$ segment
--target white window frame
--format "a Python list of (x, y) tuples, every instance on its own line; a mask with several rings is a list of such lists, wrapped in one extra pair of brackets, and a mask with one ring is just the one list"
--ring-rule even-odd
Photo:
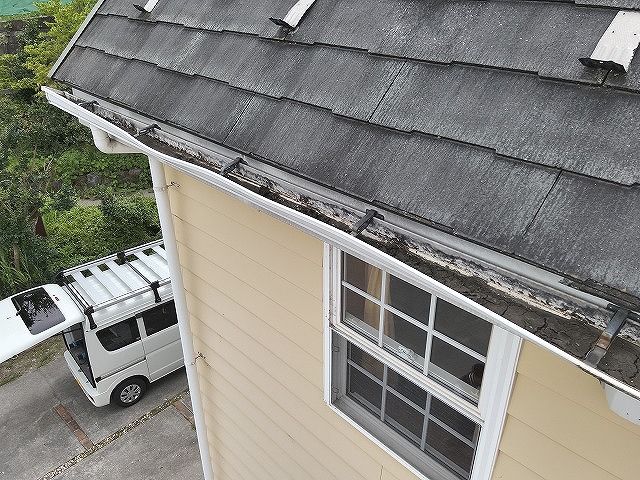
[[(430, 293), (433, 300), (437, 297), (494, 324), (487, 355), (482, 386), (477, 406), (454, 394), (450, 390), (412, 368), (391, 354), (378, 351), (378, 358), (404, 375), (430, 391), (481, 425), (481, 430), (476, 449), (470, 480), (487, 480), (491, 477), (506, 416), (507, 407), (513, 383), (521, 342), (519, 337), (499, 327), (492, 319), (495, 314), (418, 271), (387, 256), (372, 256), (368, 247), (356, 252), (349, 248), (341, 249), (325, 243), (323, 263), (324, 285), (324, 400), (331, 409), (410, 470), (420, 479), (431, 480), (455, 476), (443, 468), (434, 467), (433, 475), (424, 474), (374, 434), (375, 428), (366, 428), (355, 420), (358, 416), (345, 407), (339, 408), (332, 403), (332, 386), (333, 366), (332, 337), (335, 333), (357, 345), (366, 347), (360, 336), (350, 328), (340, 323), (341, 307), (341, 257), (343, 252), (354, 256)], [(380, 424), (380, 428), (385, 430), (384, 438), (393, 437), (389, 427)], [(395, 447), (401, 452), (403, 447)]]

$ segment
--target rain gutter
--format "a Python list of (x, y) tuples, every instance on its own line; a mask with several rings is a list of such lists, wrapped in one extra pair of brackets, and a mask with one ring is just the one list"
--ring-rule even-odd
[[(42, 87), (50, 103), (79, 118), (82, 122), (103, 130), (112, 138), (164, 164), (182, 172), (210, 186), (298, 229), (310, 234), (323, 241), (336, 246), (352, 255), (369, 257), (391, 265), (403, 272), (416, 283), (429, 289), (438, 296), (443, 296), (453, 303), (505, 330), (560, 357), (607, 384), (635, 399), (640, 401), (640, 391), (609, 375), (593, 367), (517, 325), (425, 275), (409, 267), (399, 260), (381, 251), (346, 232), (262, 196), (213, 171), (157, 151), (143, 143), (107, 120), (79, 106), (50, 88)], [(225, 158), (219, 155), (224, 162), (233, 161), (232, 157)]]

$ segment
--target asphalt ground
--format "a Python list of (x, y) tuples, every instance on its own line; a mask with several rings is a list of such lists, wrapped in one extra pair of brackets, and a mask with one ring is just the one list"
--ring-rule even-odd
[(109, 406), (96, 408), (86, 398), (69, 371), (62, 355), (50, 363), (11, 382), (0, 387), (0, 480), (31, 480), (62, 479), (69, 480), (93, 478), (108, 479), (135, 478), (139, 480), (186, 478), (197, 480), (203, 477), (184, 369), (179, 370), (151, 384), (145, 396), (136, 404), (128, 408)]

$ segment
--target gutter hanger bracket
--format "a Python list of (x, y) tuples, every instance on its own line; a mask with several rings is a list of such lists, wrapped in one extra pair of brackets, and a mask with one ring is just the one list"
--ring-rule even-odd
[(154, 123), (154, 124), (148, 126), (141, 129), (138, 129), (134, 137), (137, 137), (144, 134), (151, 132), (156, 129), (161, 130), (161, 129), (158, 125)]
[(623, 308), (618, 308), (607, 326), (598, 339), (595, 344), (587, 354), (584, 359), (585, 363), (595, 368), (607, 352), (615, 337), (616, 337), (627, 321), (630, 314), (630, 310)]
[(220, 170), (220, 174), (224, 177), (228, 176), (227, 175), (238, 167), (242, 164), (246, 164), (246, 160), (245, 162), (241, 157), (236, 157), (235, 159), (223, 165)]
[(85, 108), (91, 111), (93, 111), (94, 106), (98, 104), (99, 103), (95, 100), (90, 101), (82, 102), (78, 103), (78, 106)]
[(368, 226), (373, 220), (375, 218), (382, 220), (384, 219), (384, 216), (380, 214), (374, 209), (367, 209), (364, 217), (361, 218), (352, 228), (351, 235), (356, 237), (365, 230)]

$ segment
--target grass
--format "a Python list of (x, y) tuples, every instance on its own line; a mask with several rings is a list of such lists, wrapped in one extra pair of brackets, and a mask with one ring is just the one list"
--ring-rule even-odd
[(65, 348), (64, 343), (60, 336), (54, 336), (0, 364), (0, 386), (4, 385), (18, 378), (22, 375), (41, 367), (49, 363), (63, 352)]

